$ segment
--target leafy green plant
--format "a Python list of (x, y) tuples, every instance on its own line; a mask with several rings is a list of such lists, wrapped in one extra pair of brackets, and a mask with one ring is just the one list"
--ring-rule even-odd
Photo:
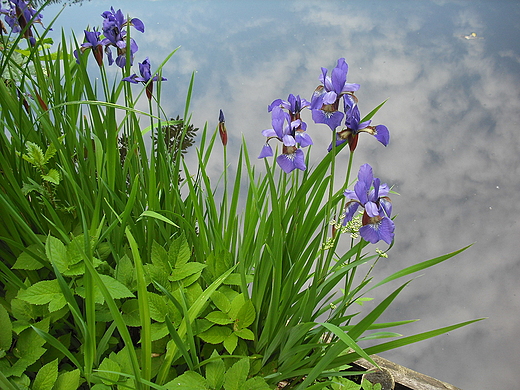
[[(371, 311), (365, 313), (360, 306), (373, 289), (450, 259), (466, 248), (395, 271), (381, 281), (373, 281), (372, 269), (387, 251), (371, 251), (366, 226), (380, 221), (355, 191), (347, 192), (357, 138), (354, 128), (381, 137), (385, 129), (367, 124), (383, 104), (360, 120), (353, 113), (358, 98), (348, 92), (355, 125), (332, 133), (331, 149), (313, 169), (303, 169), (298, 150), (296, 143), (282, 146), (282, 171), (266, 160), (264, 173), (254, 167), (245, 141), (240, 149), (234, 177), (228, 177), (227, 134), (223, 112), (214, 133), (205, 126), (200, 132), (196, 172), (190, 172), (183, 158), (197, 131), (190, 122), (190, 104), (194, 78), (189, 83), (184, 112), (172, 119), (161, 108), (162, 68), (176, 50), (171, 52), (152, 75), (148, 58), (139, 65), (141, 76), (132, 73), (132, 60), (136, 53), (130, 26), (142, 33), (144, 22), (113, 10), (104, 12), (105, 23), (127, 33), (87, 31), (85, 44), (68, 43), (64, 33), (55, 53), (44, 36), (26, 18), (24, 28), (4, 39), (1, 53), (0, 114), (0, 210), (4, 222), (0, 227), (0, 385), (7, 389), (157, 389), (182, 388), (223, 390), (273, 388), (283, 380), (288, 388), (339, 388), (349, 385), (340, 370), (357, 359), (419, 341), (462, 327), (474, 320), (406, 337), (389, 330), (413, 322), (409, 320), (381, 323), (377, 320), (410, 281), (405, 281)], [(223, 181), (208, 174), (219, 133), (224, 151)], [(337, 188), (335, 159), (349, 144), (350, 158), (344, 183)], [(107, 62), (121, 67), (121, 75), (110, 80), (105, 69)], [(304, 132), (299, 110), (291, 121), (290, 131)], [(353, 201), (372, 214), (351, 215), (348, 207)], [(144, 92), (149, 105), (148, 113), (134, 108)], [(92, 75), (87, 61), (93, 56), (98, 66), (99, 82)], [(104, 57), (104, 49), (118, 47), (116, 59)], [(371, 202), (386, 205), (387, 189)], [(134, 98), (131, 84), (145, 85)], [(287, 119), (280, 106), (273, 115)], [(365, 187), (376, 189), (377, 181), (371, 179)], [(385, 223), (393, 226), (387, 209)], [(360, 347), (367, 340), (373, 340), (369, 348)], [(300, 147), (307, 142), (301, 133)], [(348, 250), (339, 244), (347, 240)], [(390, 235), (380, 238), (390, 243)]]

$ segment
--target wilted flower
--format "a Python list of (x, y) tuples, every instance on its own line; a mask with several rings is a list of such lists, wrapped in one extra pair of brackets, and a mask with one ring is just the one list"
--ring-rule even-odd
[[(103, 26), (103, 31), (105, 38), (101, 42), (105, 47), (110, 66), (114, 62), (110, 46), (116, 47), (118, 56), (115, 61), (118, 66), (122, 68), (125, 67), (126, 61), (127, 44), (126, 43), (126, 30), (122, 30), (124, 26), (134, 26), (139, 32), (144, 32), (144, 24), (140, 19), (134, 18), (130, 20), (125, 19), (123, 14), (120, 9), (116, 12), (111, 6), (111, 10), (103, 12), (102, 16), (104, 17)], [(130, 38), (130, 57), (131, 65), (133, 62), (133, 56), (138, 51), (138, 47), (133, 38)]]
[(381, 184), (380, 179), (373, 177), (372, 167), (368, 164), (365, 164), (360, 167), (358, 174), (358, 180), (353, 191), (348, 189), (344, 193), (348, 200), (345, 207), (345, 218), (343, 224), (347, 224), (353, 217), (359, 206), (363, 206), (364, 210), (362, 218), (362, 227), (358, 230), (362, 238), (372, 243), (377, 243), (380, 239), (390, 245), (394, 237), (394, 232), (395, 226), (393, 222), (390, 218), (392, 210), (391, 200), (388, 196), (389, 188), (387, 184)]
[(263, 158), (273, 156), (273, 152), (271, 147), (268, 142), (272, 139), (276, 139), (283, 143), (282, 150), (282, 154), (277, 157), (277, 163), (287, 174), (295, 169), (306, 170), (303, 151), (297, 145), (295, 138), (296, 128), (302, 125), (300, 119), (291, 122), (289, 114), (283, 111), (281, 107), (275, 106), (272, 110), (272, 122), (273, 128), (262, 131), (262, 134), (268, 138), (258, 158)]
[(221, 140), (222, 143), (224, 147), (227, 145), (227, 139), (228, 141), (227, 134), (227, 130), (225, 124), (225, 119), (224, 114), (222, 110), (220, 110), (219, 117), (219, 126), (218, 124), (219, 133)]
[(315, 123), (322, 123), (327, 124), (333, 131), (339, 126), (345, 115), (339, 109), (340, 98), (346, 94), (351, 95), (360, 88), (359, 84), (347, 83), (348, 65), (343, 57), (337, 60), (337, 66), (331, 71), (331, 76), (327, 76), (328, 70), (322, 67), (322, 74), (319, 78), (322, 84), (315, 89), (311, 101), (310, 108), (312, 111), (312, 117)]
[[(139, 63), (139, 67), (141, 76), (140, 77), (133, 73), (130, 77), (123, 78), (123, 81), (127, 81), (136, 84), (139, 82), (146, 84), (146, 93), (149, 100), (151, 100), (153, 91), (153, 82), (159, 80), (158, 76), (156, 75), (152, 77), (150, 63), (148, 57), (141, 63)], [(161, 76), (161, 81), (167, 81), (167, 79)]]

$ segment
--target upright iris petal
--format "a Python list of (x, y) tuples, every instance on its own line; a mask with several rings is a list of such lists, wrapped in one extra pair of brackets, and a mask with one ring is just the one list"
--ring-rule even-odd
[(322, 84), (316, 88), (311, 99), (310, 107), (312, 111), (312, 116), (315, 123), (320, 123), (327, 124), (334, 131), (341, 123), (345, 115), (339, 109), (339, 104), (341, 97), (347, 94), (351, 94), (359, 89), (359, 84), (347, 83), (348, 65), (343, 58), (338, 59), (336, 67), (331, 71), (331, 76), (328, 76), (328, 68), (322, 68), (322, 73), (319, 78)]
[(363, 164), (358, 173), (358, 179), (354, 191), (346, 190), (344, 194), (348, 200), (345, 206), (345, 214), (344, 225), (352, 219), (359, 206), (364, 208), (362, 220), (362, 226), (359, 231), (362, 238), (372, 243), (376, 243), (381, 240), (390, 245), (393, 240), (395, 226), (393, 222), (390, 218), (392, 209), (390, 198), (387, 196), (389, 192), (389, 187), (385, 184), (381, 184), (380, 179), (373, 177), (372, 167), (368, 164)]
[(122, 68), (126, 66), (126, 54), (129, 48), (130, 54), (130, 61), (132, 65), (134, 55), (138, 50), (138, 44), (130, 37), (130, 47), (127, 49), (126, 37), (125, 39), (127, 31), (122, 29), (127, 26), (134, 26), (139, 32), (144, 32), (144, 24), (140, 19), (134, 18), (130, 20), (125, 19), (121, 10), (115, 11), (111, 6), (111, 10), (103, 12), (102, 17), (104, 18), (103, 25), (103, 32), (106, 38), (100, 43), (105, 46), (105, 51), (107, 55), (110, 65), (114, 62), (110, 46), (112, 46), (116, 48), (118, 56), (115, 60), (116, 65)]

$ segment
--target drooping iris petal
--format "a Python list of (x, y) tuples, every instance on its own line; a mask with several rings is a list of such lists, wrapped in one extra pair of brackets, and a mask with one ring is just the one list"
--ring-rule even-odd
[(265, 144), (262, 149), (259, 156), (258, 157), (259, 159), (273, 156), (273, 152), (271, 147), (269, 144)]
[(387, 127), (383, 125), (377, 125), (375, 128), (375, 138), (385, 146), (389, 144), (390, 135)]

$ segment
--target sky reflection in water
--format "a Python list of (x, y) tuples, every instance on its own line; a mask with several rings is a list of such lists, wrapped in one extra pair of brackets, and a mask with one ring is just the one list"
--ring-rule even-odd
[[(407, 335), (480, 317), (490, 319), (433, 339), (383, 354), (388, 359), (463, 388), (516, 388), (520, 378), (514, 356), (519, 356), (520, 313), (520, 229), (516, 216), (520, 214), (518, 198), (520, 183), (520, 95), (519, 2), (509, 1), (320, 1), (253, 1), (93, 1), (65, 9), (57, 24), (81, 37), (84, 27), (101, 25), (100, 14), (111, 6), (145, 22), (146, 34), (132, 33), (139, 45), (134, 68), (148, 56), (155, 67), (177, 46), (182, 46), (162, 71), (168, 82), (163, 85), (162, 105), (170, 117), (182, 114), (190, 73), (197, 69), (192, 107), (194, 124), (201, 128), (207, 120), (211, 129), (217, 125), (219, 108), (225, 110), (230, 150), (238, 150), (243, 133), (254, 159), (265, 142), (260, 130), (272, 127), (266, 106), (277, 98), (286, 99), (290, 92), (309, 99), (318, 82), (321, 67), (333, 68), (338, 58), (345, 57), (350, 66), (348, 81), (362, 84), (357, 94), (362, 117), (387, 97), (388, 101), (374, 119), (374, 124), (385, 124), (391, 132), (391, 144), (385, 149), (373, 137), (361, 136), (354, 160), (354, 170), (367, 161), (373, 166), (376, 175), (402, 195), (392, 197), (396, 222), (396, 239), (388, 260), (379, 263), (376, 280), (417, 262), (475, 243), (467, 252), (430, 270), (404, 290), (383, 321), (420, 318), (419, 322), (400, 330)], [(313, 125), (309, 111), (304, 114), (314, 141), (313, 158), (323, 156), (332, 134), (326, 125)], [(49, 22), (58, 6), (48, 8), (45, 20)], [(348, 156), (345, 152), (336, 166), (347, 165)], [(485, 39), (463, 39), (472, 32)], [(390, 292), (381, 290), (376, 298), (382, 298)], [(215, 163), (215, 175), (220, 174), (221, 165)]]

